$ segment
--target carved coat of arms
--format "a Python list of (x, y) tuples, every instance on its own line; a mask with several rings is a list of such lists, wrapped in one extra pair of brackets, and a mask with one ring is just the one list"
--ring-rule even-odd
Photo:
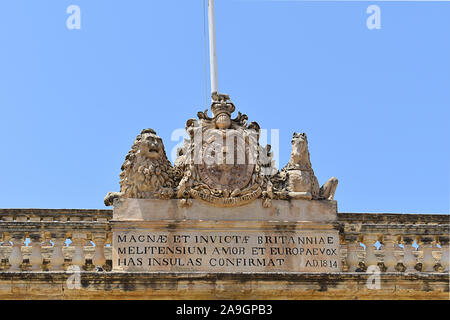
[(235, 107), (226, 95), (216, 96), (211, 107), (213, 114), (212, 118), (208, 116), (207, 111), (198, 113), (198, 119), (189, 119), (185, 126), (191, 140), (186, 141), (183, 149), (179, 151), (179, 155), (185, 158), (175, 165), (175, 171), (183, 172), (177, 193), (178, 197), (186, 199), (191, 197), (218, 206), (226, 207), (246, 204), (263, 195), (267, 198), (266, 205), (270, 200), (270, 179), (262, 174), (261, 169), (262, 164), (267, 163), (267, 153), (259, 145), (260, 126), (255, 122), (247, 124), (247, 116), (240, 113), (233, 120), (230, 115), (235, 111)]

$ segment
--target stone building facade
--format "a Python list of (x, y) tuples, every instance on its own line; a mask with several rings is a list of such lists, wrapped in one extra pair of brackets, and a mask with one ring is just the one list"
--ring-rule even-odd
[[(0, 299), (449, 299), (448, 243), (449, 237), (449, 215), (365, 213), (338, 213), (342, 271), (338, 272), (251, 273), (165, 272), (112, 272), (112, 235), (111, 230), (112, 210), (0, 209), (0, 231), (2, 238), (0, 249)], [(366, 271), (369, 264), (379, 265), (380, 274)], [(383, 245), (371, 249), (369, 245), (378, 242)], [(378, 276), (379, 286), (375, 286)]]

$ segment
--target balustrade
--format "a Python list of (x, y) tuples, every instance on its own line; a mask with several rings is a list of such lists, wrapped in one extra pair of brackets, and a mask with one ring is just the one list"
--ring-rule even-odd
[[(2, 260), (0, 271), (7, 272), (16, 272), (25, 271), (36, 272), (53, 271), (58, 272), (65, 271), (71, 265), (78, 266), (80, 270), (93, 270), (100, 271), (109, 270), (108, 262), (111, 258), (111, 235), (109, 222), (113, 216), (111, 210), (55, 210), (33, 209), (0, 209), (0, 234), (1, 238), (0, 255)], [(338, 213), (340, 229), (341, 253), (343, 272), (365, 272), (369, 266), (384, 266), (381, 270), (388, 273), (396, 272), (413, 273), (449, 272), (449, 220), (447, 215), (395, 214), (378, 214)]]
[(13, 241), (12, 250), (9, 257), (10, 268), (8, 269), (11, 271), (20, 271), (21, 269), (21, 265), (23, 261), (23, 257), (21, 249), (23, 245), (24, 235), (23, 233), (19, 233), (15, 232), (12, 237), (12, 243)]
[(416, 266), (417, 262), (417, 259), (415, 255), (416, 250), (413, 244), (416, 240), (412, 237), (404, 237), (403, 240), (403, 264), (405, 268), (404, 272), (410, 273), (411, 272), (417, 272)]
[(397, 271), (395, 269), (397, 265), (397, 260), (394, 253), (397, 243), (396, 236), (387, 235), (383, 236), (384, 258), (384, 265), (387, 273), (388, 272), (393, 272)]
[[(401, 272), (406, 273), (429, 272), (449, 272), (449, 219), (447, 215), (395, 214), (375, 214), (339, 213), (338, 220), (341, 225), (341, 245), (346, 248), (345, 253), (345, 261), (348, 267), (348, 272), (365, 271), (358, 266), (361, 258), (366, 268), (372, 265), (377, 265), (383, 262), (385, 272)], [(377, 242), (382, 246), (379, 248), (374, 247)], [(360, 246), (359, 242), (365, 245), (365, 250)], [(421, 270), (419, 264), (421, 260)]]
[[(28, 209), (0, 209), (0, 235), (2, 242), (0, 246), (0, 256), (2, 260), (0, 271), (12, 272), (29, 271), (33, 272), (54, 271), (64, 271), (71, 265), (78, 266), (81, 270), (94, 268), (86, 268), (87, 259), (96, 266), (104, 269), (107, 258), (111, 260), (111, 247), (105, 247), (105, 243), (109, 243), (111, 239), (109, 221), (112, 217), (111, 210), (80, 210)], [(95, 247), (90, 244), (91, 240), (95, 243)], [(67, 247), (69, 238), (72, 243)]]
[(379, 235), (375, 234), (368, 234), (363, 236), (363, 242), (365, 246), (365, 253), (366, 251), (364, 263), (366, 267), (366, 268), (373, 265), (373, 266), (377, 266), (378, 265), (378, 261), (375, 252), (378, 249), (374, 246), (379, 239)]
[(41, 271), (42, 266), (43, 262), (42, 247), (41, 243), (42, 237), (43, 236), (39, 233), (34, 233), (30, 235), (32, 250), (29, 261), (30, 261), (31, 265), (31, 270), (34, 271)]
[(442, 251), (440, 262), (442, 268), (442, 272), (449, 272), (449, 249), (450, 251), (449, 244), (449, 237), (439, 237), (439, 243), (441, 247), (441, 253)]

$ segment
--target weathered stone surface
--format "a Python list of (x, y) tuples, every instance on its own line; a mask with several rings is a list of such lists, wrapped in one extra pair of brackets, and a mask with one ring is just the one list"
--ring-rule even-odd
[(211, 207), (200, 201), (192, 200), (191, 206), (179, 208), (177, 200), (168, 200), (164, 201), (155, 199), (125, 199), (116, 200), (113, 216), (114, 221), (140, 221), (163, 220), (220, 220), (253, 221), (286, 221), (295, 222), (299, 221), (328, 222), (332, 222), (336, 220), (337, 214), (337, 202), (325, 200), (321, 201), (293, 200), (289, 201), (281, 200), (273, 200), (271, 208), (265, 208), (261, 200), (255, 201), (244, 206), (229, 208), (223, 208)]
[(381, 275), (380, 289), (374, 290), (368, 289), (366, 284), (371, 274), (363, 273), (303, 273), (285, 274), (243, 273), (239, 274), (225, 273), (208, 274), (203, 273), (128, 273), (112, 272), (108, 273), (88, 272), (80, 273), (80, 287), (68, 288), (67, 281), (73, 274), (63, 272), (41, 273), (18, 272), (20, 273), (0, 272), (0, 299), (147, 299), (268, 299), (272, 300), (283, 299), (300, 300), (334, 299), (338, 300), (377, 299), (410, 299), (414, 300), (429, 299), (449, 300), (449, 275), (440, 273), (405, 275), (398, 273), (386, 273)]
[(113, 269), (117, 271), (172, 271), (237, 272), (336, 272), (341, 270), (339, 235), (336, 225), (332, 223), (336, 218), (336, 203), (332, 201), (314, 201), (300, 200), (286, 201), (276, 200), (270, 208), (265, 208), (260, 200), (243, 206), (228, 208), (215, 208), (194, 199), (191, 206), (180, 208), (175, 200), (127, 199), (119, 199), (115, 204), (112, 226), (113, 234)]

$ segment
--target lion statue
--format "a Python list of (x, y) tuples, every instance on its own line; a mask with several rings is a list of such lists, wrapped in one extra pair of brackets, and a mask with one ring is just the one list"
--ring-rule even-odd
[(176, 184), (173, 177), (173, 169), (171, 164), (166, 155), (162, 140), (153, 129), (144, 129), (136, 138), (130, 150), (126, 156), (123, 164), (121, 168), (120, 179), (120, 192), (109, 192), (104, 200), (106, 206), (113, 205), (114, 199), (122, 197), (129, 198), (152, 198), (167, 199), (172, 197), (174, 193), (173, 189)]
[(278, 193), (280, 198), (316, 200), (333, 200), (338, 182), (337, 178), (333, 177), (328, 180), (323, 186), (319, 188), (319, 184), (311, 165), (307, 137), (305, 133), (296, 133), (294, 132), (292, 140), (292, 150), (290, 159), (287, 165), (281, 170), (279, 174), (274, 177), (274, 184), (278, 186)]

